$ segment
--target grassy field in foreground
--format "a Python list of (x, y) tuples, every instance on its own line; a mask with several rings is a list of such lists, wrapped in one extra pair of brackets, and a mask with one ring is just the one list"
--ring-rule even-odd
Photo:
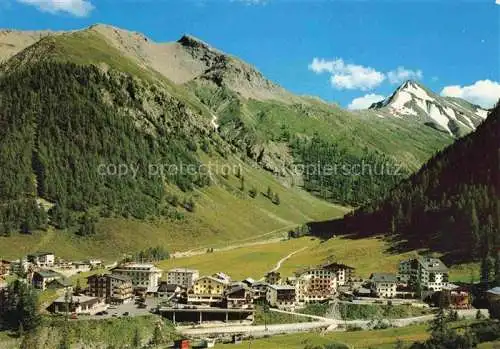
[[(382, 330), (368, 331), (339, 332), (322, 335), (318, 333), (304, 333), (271, 337), (262, 339), (252, 340), (250, 347), (252, 349), (303, 349), (307, 345), (322, 345), (334, 342), (344, 343), (351, 346), (354, 349), (375, 348), (380, 349), (393, 349), (396, 342), (399, 339), (406, 343), (424, 340), (428, 337), (426, 324), (421, 325)], [(214, 347), (219, 349), (232, 347), (235, 345), (229, 344), (219, 344)], [(242, 346), (246, 348), (249, 342), (245, 342)]]
[[(356, 275), (367, 278), (373, 272), (396, 272), (399, 261), (414, 255), (416, 253), (392, 254), (387, 253), (388, 245), (385, 241), (379, 238), (357, 239), (350, 239), (346, 237), (339, 237), (325, 241), (308, 237), (304, 237), (299, 239), (295, 239), (263, 245), (249, 246), (227, 251), (216, 252), (185, 258), (173, 259), (162, 262), (158, 265), (165, 270), (174, 267), (183, 267), (199, 269), (201, 274), (210, 274), (221, 270), (236, 279), (241, 279), (247, 277), (260, 278), (282, 258), (293, 252), (305, 247), (303, 251), (297, 253), (282, 263), (280, 271), (285, 276), (290, 276), (298, 269), (325, 262), (329, 258), (356, 267)], [(470, 268), (477, 268), (476, 264), (464, 266), (451, 266), (451, 281), (469, 279)]]

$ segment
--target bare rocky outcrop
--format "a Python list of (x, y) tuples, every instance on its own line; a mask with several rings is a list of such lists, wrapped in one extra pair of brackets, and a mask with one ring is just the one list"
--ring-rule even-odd
[(19, 31), (7, 29), (2, 29), (4, 30), (0, 30), (0, 63), (5, 61), (21, 51), (37, 42), (41, 39), (48, 36), (61, 34), (63, 32), (43, 31)]
[[(183, 84), (193, 81), (211, 80), (220, 86), (222, 84), (244, 98), (251, 98), (259, 100), (277, 100), (283, 103), (297, 102), (301, 98), (291, 94), (281, 87), (265, 78), (259, 71), (252, 66), (240, 60), (212, 47), (207, 43), (191, 35), (184, 35), (176, 42), (158, 43), (141, 33), (126, 30), (103, 24), (96, 24), (82, 30), (97, 32), (126, 57), (138, 63), (141, 67), (155, 71), (177, 84)], [(0, 62), (5, 61), (45, 37), (55, 35), (59, 35), (67, 32), (0, 30)]]

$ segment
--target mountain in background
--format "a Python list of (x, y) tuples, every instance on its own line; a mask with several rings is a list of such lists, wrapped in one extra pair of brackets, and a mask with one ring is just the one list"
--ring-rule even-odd
[(459, 98), (449, 97), (442, 97), (434, 93), (415, 81), (405, 81), (391, 96), (380, 102), (374, 104), (369, 108), (376, 112), (379, 117), (395, 117), (416, 120), (436, 129), (458, 137), (460, 137), (474, 130), (486, 119), (488, 111)]
[[(188, 35), (173, 43), (156, 43), (141, 34), (103, 25), (95, 25), (84, 30), (52, 33), (2, 31), (0, 37), (0, 111), (0, 229), (5, 235), (20, 230), (27, 233), (46, 226), (72, 230), (81, 235), (94, 235), (104, 230), (109, 237), (124, 229), (120, 222), (138, 222), (135, 231), (141, 231), (141, 222), (154, 221), (163, 228), (154, 228), (157, 240), (166, 241), (179, 234), (217, 237), (224, 241), (314, 220), (341, 215), (346, 210), (317, 199), (305, 192), (341, 205), (362, 206), (385, 194), (404, 177), (419, 167), (437, 151), (454, 141), (451, 135), (423, 125), (419, 120), (376, 117), (372, 112), (354, 113), (317, 99), (294, 95), (267, 79), (252, 66)], [(357, 176), (342, 172), (332, 174), (331, 169), (338, 165), (355, 166), (362, 163), (375, 167), (401, 168), (399, 177), (389, 174)], [(189, 166), (195, 170), (151, 174), (150, 164)], [(102, 165), (128, 165), (128, 175), (102, 175), (97, 171)], [(149, 240), (142, 236), (133, 247), (138, 248)], [(203, 171), (203, 165), (215, 165), (215, 171)]]
[(316, 224), (314, 228), (315, 234), (326, 237), (341, 233), (354, 233), (361, 237), (380, 234), (388, 234), (394, 241), (394, 250), (401, 251), (424, 249), (443, 252), (447, 262), (451, 263), (483, 259), (483, 263), (489, 263), (488, 268), (493, 271), (493, 265), (500, 243), (500, 200), (500, 165), (499, 161), (500, 143), (500, 103), (490, 112), (486, 121), (477, 127), (476, 131), (460, 139), (433, 157), (417, 172), (390, 191), (388, 195), (348, 214), (343, 220)]

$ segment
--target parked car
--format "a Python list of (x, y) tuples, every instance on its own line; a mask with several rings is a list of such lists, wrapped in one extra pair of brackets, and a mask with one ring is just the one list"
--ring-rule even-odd
[(130, 315), (129, 312), (125, 312), (124, 311), (123, 316), (129, 316)]
[(139, 303), (138, 306), (138, 308), (144, 309), (147, 308), (147, 304), (145, 303)]
[(71, 315), (71, 319), (75, 319), (73, 320), (78, 319), (77, 315), (78, 314), (74, 313)]

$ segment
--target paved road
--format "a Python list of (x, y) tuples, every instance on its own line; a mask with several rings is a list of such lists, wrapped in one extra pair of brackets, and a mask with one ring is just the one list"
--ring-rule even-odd
[(316, 320), (316, 321), (331, 322), (333, 321), (331, 320), (333, 319), (320, 316), (305, 314), (289, 311), (282, 310), (274, 308), (270, 308), (269, 310), (275, 312), (280, 313), (293, 315), (300, 316)]
[(247, 326), (236, 325), (234, 326), (227, 326), (221, 327), (203, 328), (177, 327), (178, 331), (185, 335), (192, 336), (215, 335), (220, 335), (238, 333), (258, 335), (271, 334), (282, 334), (309, 331), (319, 329), (326, 330), (329, 326), (329, 324), (325, 322), (308, 322), (304, 323), (285, 324), (273, 325), (267, 325), (267, 330), (265, 325)]
[[(330, 331), (339, 330), (339, 325), (356, 326), (360, 327), (364, 329), (368, 329), (373, 321), (369, 320), (354, 320), (346, 321), (322, 318), (322, 321), (273, 325), (268, 325), (267, 328), (263, 325), (250, 326), (232, 325), (208, 328), (182, 327), (177, 327), (180, 333), (190, 336), (195, 336), (220, 335), (238, 333), (257, 336), (276, 334), (285, 334), (315, 330)], [(425, 316), (386, 320), (390, 324), (395, 327), (402, 327), (429, 321), (433, 319), (434, 315), (427, 315)], [(470, 310), (458, 310), (459, 316), (471, 319), (475, 318), (477, 310), (474, 309)], [(487, 317), (488, 310), (480, 310)], [(306, 315), (304, 314), (296, 313), (296, 315)]]

